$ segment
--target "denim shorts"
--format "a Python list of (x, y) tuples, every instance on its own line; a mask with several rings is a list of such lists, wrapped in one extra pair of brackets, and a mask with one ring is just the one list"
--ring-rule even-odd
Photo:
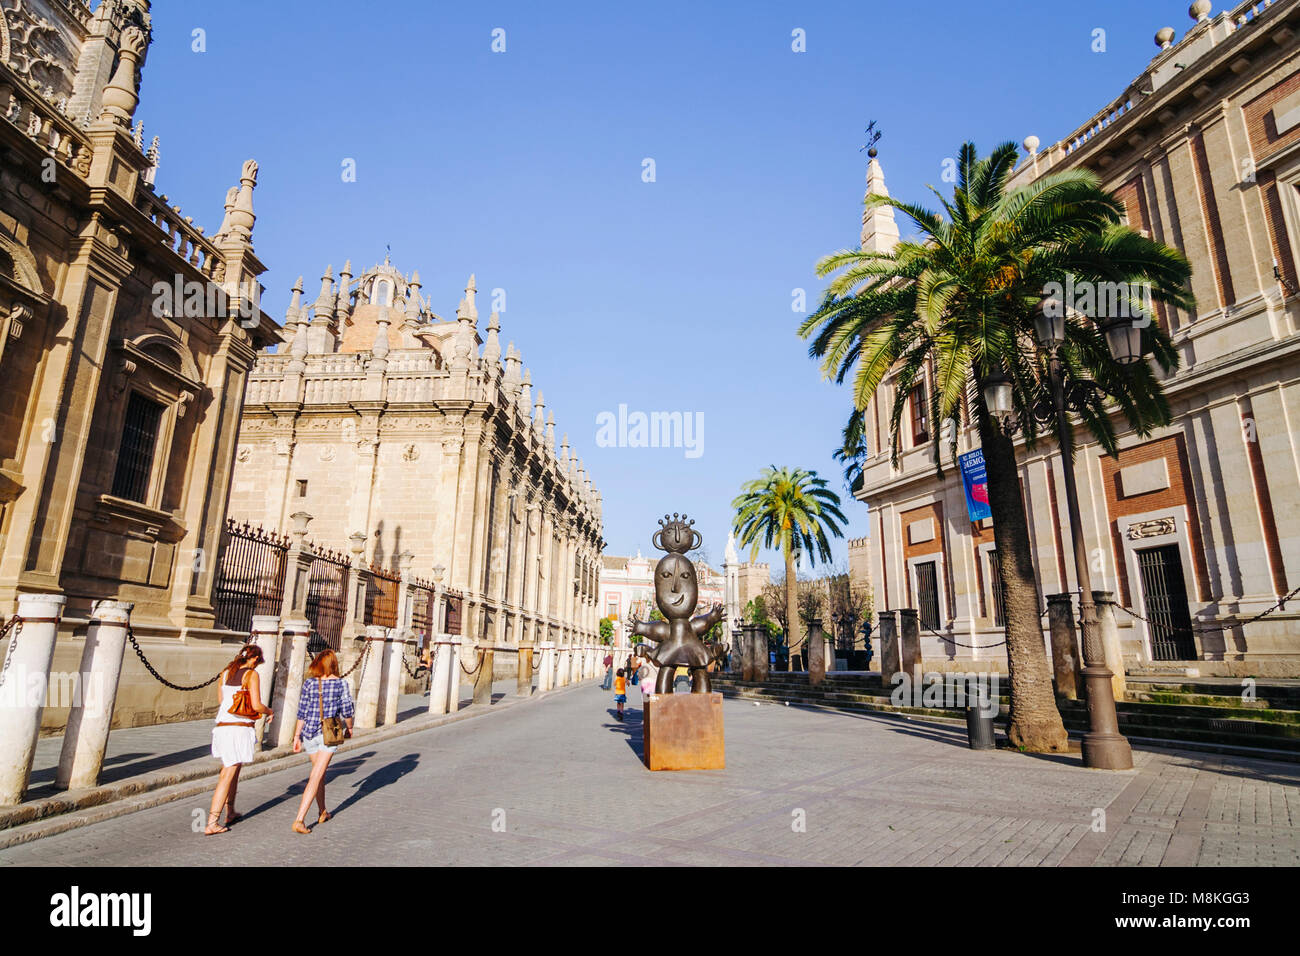
[(615, 703), (626, 703), (627, 698), (625, 694), (615, 694)]
[(317, 752), (322, 751), (333, 754), (337, 748), (336, 746), (325, 746), (323, 738), (323, 732), (302, 741), (303, 752), (307, 754), (313, 754)]

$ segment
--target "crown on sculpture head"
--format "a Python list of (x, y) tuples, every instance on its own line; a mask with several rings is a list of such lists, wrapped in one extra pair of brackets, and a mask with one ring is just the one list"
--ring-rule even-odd
[(698, 547), (702, 542), (702, 535), (692, 527), (695, 521), (684, 514), (673, 513), (671, 517), (666, 514), (658, 523), (662, 528), (651, 537), (654, 546), (669, 553), (683, 554)]

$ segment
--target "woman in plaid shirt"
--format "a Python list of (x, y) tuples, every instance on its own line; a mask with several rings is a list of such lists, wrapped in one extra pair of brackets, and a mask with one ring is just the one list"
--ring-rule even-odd
[(311, 770), (292, 830), (307, 835), (312, 831), (303, 823), (310, 804), (314, 798), (320, 809), (318, 824), (326, 822), (332, 816), (325, 807), (325, 774), (335, 748), (323, 744), (322, 717), (343, 716), (349, 737), (352, 733), (354, 708), (348, 683), (339, 677), (338, 659), (332, 650), (326, 649), (317, 655), (311, 664), (302, 686), (293, 741), (293, 753), (305, 751), (311, 758)]

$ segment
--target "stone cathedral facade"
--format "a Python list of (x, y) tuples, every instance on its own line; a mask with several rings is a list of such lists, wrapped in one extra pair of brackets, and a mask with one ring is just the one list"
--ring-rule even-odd
[(512, 342), (502, 351), (498, 313), (493, 311), (481, 336), (473, 275), (452, 321), (439, 318), (422, 292), (418, 272), (405, 276), (387, 260), (354, 277), (347, 263), (337, 277), (327, 268), (314, 303), (306, 303), (300, 278), (283, 321), (288, 346), (258, 355), (246, 393), (229, 508), (231, 517), (283, 533), (296, 512), (312, 514), (311, 537), (317, 545), (343, 550), (364, 535), (365, 560), (374, 568), (396, 569), (405, 553), (416, 576), (436, 579), (439, 566), (443, 586), (463, 594), (461, 634), (502, 649), (540, 642), (593, 643), (598, 633), (597, 593), (602, 541), (602, 498), (565, 438), (556, 446), (555, 422)]

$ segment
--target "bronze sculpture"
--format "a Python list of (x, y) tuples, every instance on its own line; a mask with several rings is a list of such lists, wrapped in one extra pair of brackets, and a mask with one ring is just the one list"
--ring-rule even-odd
[(674, 676), (678, 666), (688, 666), (691, 676), (691, 694), (710, 693), (711, 685), (707, 668), (725, 657), (729, 646), (721, 643), (707, 644), (700, 638), (723, 619), (724, 607), (718, 602), (708, 613), (692, 617), (698, 601), (698, 581), (693, 563), (685, 556), (686, 552), (699, 547), (702, 537), (684, 513), (660, 518), (661, 529), (653, 535), (652, 544), (668, 553), (656, 563), (654, 574), (656, 604), (666, 621), (630, 621), (632, 634), (650, 639), (657, 645), (653, 650), (647, 644), (637, 644), (636, 652), (654, 662), (659, 668), (656, 690), (660, 695), (673, 693)]

